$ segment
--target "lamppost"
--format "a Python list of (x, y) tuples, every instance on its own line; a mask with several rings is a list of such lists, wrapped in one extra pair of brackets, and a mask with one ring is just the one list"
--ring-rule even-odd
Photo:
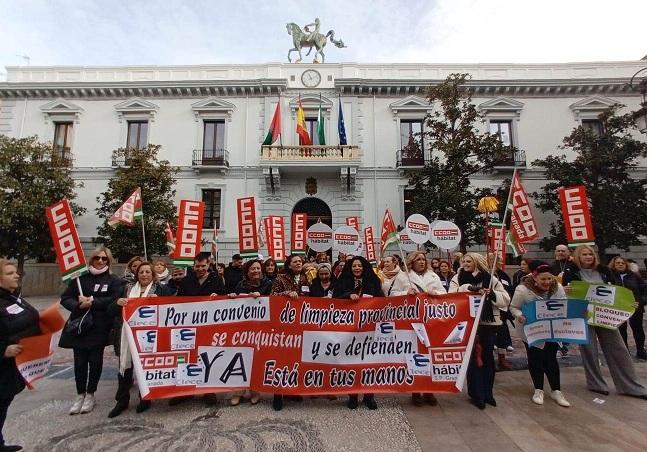
[[(640, 92), (642, 96), (641, 108), (633, 114), (639, 130), (643, 133), (647, 134), (647, 67), (639, 70), (631, 77), (629, 85), (630, 89)], [(642, 76), (638, 75), (642, 73)]]

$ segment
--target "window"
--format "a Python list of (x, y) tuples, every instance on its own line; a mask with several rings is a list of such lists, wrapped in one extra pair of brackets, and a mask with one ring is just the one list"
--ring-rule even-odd
[(128, 126), (127, 147), (130, 148), (142, 149), (146, 147), (148, 143), (148, 121), (128, 121)]
[(489, 132), (494, 135), (498, 134), (503, 144), (507, 146), (513, 146), (512, 127), (512, 122), (507, 120), (491, 120), (489, 123)]
[(582, 127), (586, 130), (592, 131), (596, 136), (598, 136), (602, 135), (603, 131), (604, 131), (603, 126), (601, 121), (597, 119), (582, 119), (581, 124), (582, 122)]
[(54, 145), (54, 150), (62, 159), (69, 160), (71, 159), (71, 152), (72, 140), (73, 126), (73, 122), (55, 122)]
[(411, 189), (404, 189), (404, 215), (405, 219), (411, 215), (415, 213), (413, 209), (413, 201), (415, 197), (415, 190)]
[(422, 120), (400, 120), (400, 137), (401, 149), (414, 149), (421, 153), (424, 149), (424, 140), (422, 140), (423, 122)]
[(220, 219), (221, 197), (221, 189), (202, 189), (202, 200), (205, 204), (204, 218), (203, 223), (203, 229), (213, 229), (215, 226), (218, 230), (220, 227)]
[(313, 145), (319, 145), (319, 139), (317, 131), (317, 126), (318, 122), (316, 118), (306, 118), (305, 121), (306, 130), (307, 130), (310, 136)]
[(204, 121), (204, 127), (203, 150), (206, 153), (213, 153), (216, 151), (220, 151), (224, 150), (224, 143), (225, 123), (223, 119), (222, 121)]

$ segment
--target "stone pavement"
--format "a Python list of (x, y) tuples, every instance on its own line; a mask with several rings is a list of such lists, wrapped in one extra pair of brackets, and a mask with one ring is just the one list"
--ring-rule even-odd
[[(136, 395), (133, 389), (133, 407), (116, 419), (107, 419), (107, 413), (113, 407), (117, 364), (111, 349), (107, 347), (104, 373), (97, 395), (98, 405), (94, 412), (86, 415), (68, 416), (67, 411), (74, 394), (71, 351), (62, 349), (56, 353), (54, 367), (47, 378), (38, 382), (35, 390), (22, 392), (12, 404), (5, 430), (7, 440), (22, 444), (30, 451), (109, 451), (116, 450), (167, 451), (220, 450), (227, 451), (266, 450), (323, 451), (349, 450), (398, 451), (418, 450), (459, 451), (558, 450), (647, 451), (647, 401), (614, 394), (604, 397), (584, 389), (584, 377), (577, 353), (562, 361), (562, 390), (574, 406), (562, 409), (547, 397), (543, 407), (531, 403), (532, 386), (526, 370), (497, 373), (495, 395), (498, 406), (480, 411), (469, 404), (465, 395), (439, 395), (438, 407), (414, 407), (407, 395), (377, 397), (380, 408), (374, 412), (361, 407), (353, 412), (344, 407), (345, 397), (335, 401), (320, 399), (286, 403), (286, 408), (279, 413), (272, 411), (269, 397), (257, 406), (230, 407), (222, 396), (216, 407), (207, 407), (198, 399), (176, 407), (169, 407), (165, 401), (154, 401), (151, 410), (142, 414), (135, 414)], [(511, 359), (517, 369), (525, 365), (525, 352), (517, 341)], [(52, 302), (51, 298), (32, 298), (31, 302), (41, 309)], [(647, 361), (636, 364), (643, 381), (647, 381)]]

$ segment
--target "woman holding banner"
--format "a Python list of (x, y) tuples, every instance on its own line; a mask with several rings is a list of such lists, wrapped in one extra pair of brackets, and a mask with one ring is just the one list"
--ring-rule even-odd
[(627, 334), (627, 322), (631, 326), (636, 347), (636, 357), (643, 360), (647, 359), (647, 353), (644, 348), (645, 344), (645, 334), (643, 324), (644, 307), (647, 303), (647, 286), (641, 277), (636, 273), (630, 271), (627, 260), (620, 256), (616, 256), (610, 261), (609, 266), (612, 272), (613, 284), (627, 288), (631, 290), (638, 305), (635, 311), (628, 321), (620, 325), (619, 330), (625, 344), (628, 349)]
[(310, 288), (310, 296), (315, 297), (331, 297), (333, 290), (333, 282), (331, 266), (328, 262), (318, 264), (317, 269), (317, 275), (312, 282)]
[[(409, 270), (407, 275), (409, 283), (409, 287), (413, 289), (412, 293), (425, 293), (431, 295), (445, 295), (447, 292), (443, 287), (439, 277), (433, 270), (429, 261), (427, 260), (425, 252), (419, 250), (410, 252), (406, 258), (406, 266)], [(438, 402), (433, 393), (412, 393), (412, 403), (416, 406), (422, 406), (425, 401), (432, 406), (436, 406)]]
[[(114, 319), (115, 340), (114, 345), (115, 353), (119, 358), (118, 388), (115, 396), (116, 404), (108, 415), (109, 419), (118, 416), (129, 406), (130, 396), (130, 389), (133, 384), (133, 368), (132, 359), (125, 330), (123, 329), (122, 308), (128, 304), (128, 299), (133, 298), (155, 297), (160, 296), (170, 296), (174, 294), (173, 290), (159, 281), (153, 265), (148, 262), (143, 262), (139, 266), (135, 275), (135, 283), (126, 285), (121, 297), (109, 305), (108, 312)], [(135, 412), (140, 413), (150, 408), (151, 402), (140, 398)]]
[(23, 352), (23, 346), (18, 343), (21, 338), (40, 335), (39, 318), (39, 312), (24, 300), (17, 291), (19, 286), (20, 278), (16, 266), (5, 259), (0, 259), (0, 451), (22, 451), (22, 446), (15, 446), (5, 445), (2, 431), (6, 418), (8, 409), (15, 396), (25, 388), (25, 382), (17, 368), (15, 358)]
[[(617, 391), (621, 394), (647, 399), (647, 389), (639, 380), (629, 353), (618, 330), (588, 325), (589, 344), (580, 345), (580, 349), (583, 365), (586, 375), (587, 387), (590, 391), (605, 395), (609, 394), (608, 387), (601, 372), (598, 356), (598, 341), (602, 349), (610, 373)], [(563, 276), (563, 281), (566, 286), (572, 281), (582, 281), (594, 284), (614, 284), (610, 269), (599, 264), (599, 256), (592, 247), (587, 245), (579, 245), (574, 250), (571, 263), (566, 267)]]
[(532, 272), (525, 277), (515, 291), (510, 307), (510, 312), (517, 321), (516, 334), (523, 340), (527, 353), (528, 367), (535, 390), (531, 401), (542, 406), (544, 399), (544, 375), (546, 375), (552, 391), (550, 396), (560, 406), (569, 408), (570, 404), (565, 398), (560, 389), (560, 373), (556, 355), (559, 347), (558, 342), (547, 342), (536, 345), (529, 346), (523, 327), (526, 321), (522, 308), (524, 304), (531, 303), (538, 300), (567, 299), (564, 289), (557, 281), (551, 272), (551, 268), (547, 263), (540, 261), (533, 261), (528, 269)]
[(496, 402), (493, 396), (493, 388), (495, 376), (495, 369), (493, 351), (497, 329), (502, 323), (500, 310), (506, 310), (510, 300), (509, 296), (504, 287), (498, 279), (489, 274), (486, 259), (478, 253), (467, 252), (462, 258), (462, 263), (457, 275), (451, 280), (450, 292), (478, 292), (482, 297), (481, 315), (473, 349), (467, 372), (468, 393), (473, 404), (480, 409), (484, 409), (487, 403), (496, 407)]
[[(295, 299), (301, 296), (309, 296), (310, 290), (308, 281), (303, 269), (303, 257), (295, 254), (291, 254), (286, 259), (283, 273), (278, 274), (272, 285), (270, 295), (277, 295), (286, 296), (290, 298)], [(283, 407), (283, 395), (279, 394), (274, 394), (273, 401), (273, 410), (280, 411)]]
[[(384, 296), (380, 281), (369, 262), (364, 258), (360, 256), (355, 256), (347, 262), (338, 280), (335, 285), (333, 293), (333, 298), (342, 299), (349, 299), (356, 302), (362, 298), (380, 297)], [(366, 407), (371, 410), (377, 409), (377, 405), (373, 394), (364, 394), (363, 398), (363, 402)], [(349, 409), (356, 409), (358, 406), (358, 395), (353, 394), (349, 396), (347, 405)]]
[(112, 325), (112, 317), (107, 310), (109, 305), (117, 300), (123, 290), (123, 280), (110, 272), (112, 257), (110, 250), (101, 245), (91, 254), (89, 272), (79, 278), (79, 283), (72, 280), (61, 297), (61, 305), (71, 312), (68, 321), (64, 328), (59, 343), (60, 348), (73, 348), (74, 356), (74, 368), (77, 396), (69, 411), (70, 415), (91, 412), (95, 405), (94, 395), (102, 373), (104, 349), (109, 341), (109, 335)]

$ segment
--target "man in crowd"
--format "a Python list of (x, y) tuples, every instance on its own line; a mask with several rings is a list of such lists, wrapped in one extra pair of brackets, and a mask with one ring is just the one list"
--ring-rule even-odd
[(242, 268), (243, 260), (240, 254), (235, 254), (232, 256), (232, 260), (229, 265), (224, 272), (225, 285), (225, 289), (226, 293), (234, 293), (236, 287), (238, 283), (242, 280), (243, 276)]

